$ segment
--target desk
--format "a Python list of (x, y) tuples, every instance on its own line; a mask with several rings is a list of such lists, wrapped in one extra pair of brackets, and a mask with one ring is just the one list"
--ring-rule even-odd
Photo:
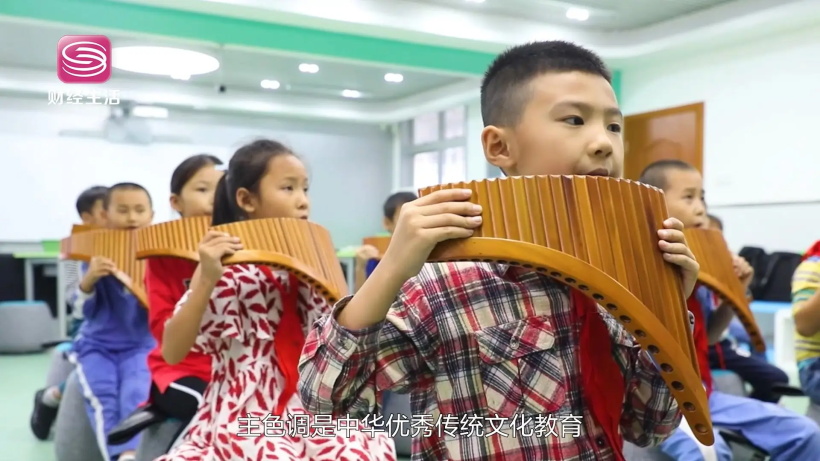
[(67, 337), (66, 305), (64, 279), (64, 269), (59, 258), (59, 252), (23, 252), (12, 255), (17, 259), (24, 259), (24, 279), (25, 299), (28, 301), (34, 301), (34, 266), (42, 266), (55, 265), (57, 269), (57, 275), (56, 279), (57, 287), (57, 303), (56, 310), (58, 314), (58, 330), (61, 338)]
[(791, 309), (791, 303), (787, 302), (761, 301), (752, 301), (750, 304), (750, 308), (754, 314), (775, 314), (779, 311), (785, 309)]

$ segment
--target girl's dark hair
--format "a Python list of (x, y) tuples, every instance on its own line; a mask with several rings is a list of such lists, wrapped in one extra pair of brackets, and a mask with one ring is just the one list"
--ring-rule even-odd
[(266, 173), (269, 161), (273, 158), (280, 155), (295, 155), (290, 149), (277, 141), (263, 139), (257, 140), (238, 149), (234, 154), (229, 162), (226, 174), (219, 180), (215, 194), (212, 222), (213, 226), (230, 223), (246, 219), (245, 213), (236, 202), (236, 194), (239, 188), (245, 188), (255, 194), (259, 194), (259, 184)]
[(184, 187), (198, 171), (204, 167), (211, 165), (222, 165), (223, 163), (220, 159), (215, 156), (208, 154), (197, 154), (186, 159), (176, 167), (171, 177), (170, 188), (172, 194), (179, 195)]

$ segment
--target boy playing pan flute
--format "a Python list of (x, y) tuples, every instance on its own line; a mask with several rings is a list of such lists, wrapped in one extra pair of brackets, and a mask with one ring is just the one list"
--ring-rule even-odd
[[(734, 316), (732, 309), (728, 304), (715, 305), (713, 293), (706, 286), (698, 285), (688, 304), (690, 310), (695, 316), (694, 340), (702, 377), (709, 396), (709, 408), (715, 431), (715, 450), (720, 461), (730, 461), (733, 453), (717, 431), (718, 427), (738, 431), (754, 444), (767, 452), (773, 461), (820, 459), (820, 429), (812, 420), (775, 404), (754, 399), (727, 394), (712, 389), (708, 350), (709, 346), (718, 342)], [(702, 227), (708, 224), (704, 205), (703, 182), (700, 172), (687, 163), (675, 160), (658, 161), (647, 167), (642, 174), (640, 181), (663, 189), (670, 215), (680, 220), (688, 227)], [(704, 459), (696, 441), (683, 431), (676, 431), (660, 448), (674, 459), (689, 460)], [(749, 264), (739, 256), (735, 261), (735, 271), (747, 288), (753, 275)]]
[[(78, 333), (73, 352), (77, 373), (83, 388), (87, 411), (101, 453), (104, 460), (133, 461), (139, 440), (138, 436), (118, 446), (107, 443), (107, 433), (147, 399), (151, 379), (147, 364), (148, 353), (156, 346), (148, 328), (147, 311), (114, 275), (119, 270), (110, 259), (95, 256), (79, 285), (85, 320)], [(111, 229), (136, 229), (150, 225), (154, 215), (150, 194), (142, 186), (131, 183), (120, 183), (110, 187), (105, 197), (104, 205), (107, 227)]]
[[(355, 295), (341, 300), (330, 315), (319, 321), (307, 341), (300, 364), (300, 392), (307, 410), (315, 414), (349, 414), (357, 416), (373, 413), (377, 392), (388, 390), (412, 394), (413, 415), (457, 420), (455, 434), (427, 433), (414, 439), (413, 460), (623, 460), (622, 445), (624, 439), (641, 446), (660, 444), (679, 424), (681, 416), (670, 392), (649, 355), (640, 349), (632, 336), (609, 314), (584, 295), (531, 270), (506, 265), (472, 262), (424, 264), (434, 246), (444, 240), (469, 237), (481, 222), (481, 209), (467, 201), (470, 191), (441, 190), (404, 205), (390, 245), (379, 265)], [(605, 64), (594, 53), (564, 41), (532, 43), (512, 48), (499, 56), (487, 71), (480, 92), (485, 127), (481, 135), (486, 160), (509, 175), (596, 175), (620, 177), (623, 167), (623, 121)], [(692, 292), (699, 268), (685, 242), (680, 221), (669, 219), (658, 233), (665, 261), (681, 267), (686, 295)], [(476, 416), (519, 423), (553, 419), (551, 430), (516, 429), (495, 434), (486, 422), (482, 436), (464, 428), (463, 420)]]

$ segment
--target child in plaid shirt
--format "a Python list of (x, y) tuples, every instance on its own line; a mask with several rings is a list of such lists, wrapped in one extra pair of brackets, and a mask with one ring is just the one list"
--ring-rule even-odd
[[(306, 409), (315, 414), (347, 414), (360, 417), (374, 412), (378, 393), (388, 390), (412, 394), (413, 413), (463, 422), (476, 416), (483, 419), (483, 436), (472, 430), (427, 434), (414, 440), (413, 460), (623, 460), (622, 447), (624, 439), (640, 446), (659, 445), (680, 423), (681, 415), (652, 358), (612, 316), (586, 296), (530, 269), (498, 264), (468, 262), (424, 264), (435, 244), (448, 239), (469, 237), (481, 221), (481, 210), (467, 201), (470, 191), (442, 190), (404, 205), (389, 248), (378, 266), (355, 295), (339, 301), (331, 314), (320, 319), (308, 338), (300, 362), (300, 393)], [(486, 160), (510, 176), (559, 174), (621, 176), (623, 169), (623, 121), (605, 64), (594, 53), (567, 42), (549, 41), (517, 46), (500, 55), (487, 71), (482, 86), (483, 146)], [(665, 261), (681, 267), (686, 297), (692, 292), (699, 268), (686, 244), (679, 220), (668, 219), (657, 233)], [(514, 430), (493, 431), (489, 417), (517, 423)], [(539, 419), (547, 421), (543, 431), (537, 429)]]

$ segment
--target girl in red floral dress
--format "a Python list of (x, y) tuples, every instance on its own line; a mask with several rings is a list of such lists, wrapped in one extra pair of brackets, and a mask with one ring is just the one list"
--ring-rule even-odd
[[(203, 401), (181, 444), (157, 461), (297, 460), (322, 461), (394, 461), (396, 456), (393, 443), (386, 433), (356, 429), (349, 430), (342, 424), (324, 424), (325, 432), (317, 433), (318, 417), (308, 417), (295, 391), (298, 378), (297, 366), (306, 334), (315, 320), (330, 311), (330, 305), (310, 287), (289, 274), (263, 265), (235, 265), (222, 267), (221, 259), (243, 248), (237, 238), (211, 231), (204, 238), (199, 249), (200, 261), (189, 290), (178, 304), (176, 312), (166, 325), (163, 340), (163, 355), (170, 365), (182, 361), (190, 350), (209, 354), (214, 357), (211, 383), (203, 396)], [(214, 205), (213, 224), (218, 225), (245, 219), (288, 217), (307, 219), (309, 211), (307, 171), (299, 158), (282, 145), (274, 141), (260, 140), (240, 148), (230, 161), (227, 174), (218, 183)]]

